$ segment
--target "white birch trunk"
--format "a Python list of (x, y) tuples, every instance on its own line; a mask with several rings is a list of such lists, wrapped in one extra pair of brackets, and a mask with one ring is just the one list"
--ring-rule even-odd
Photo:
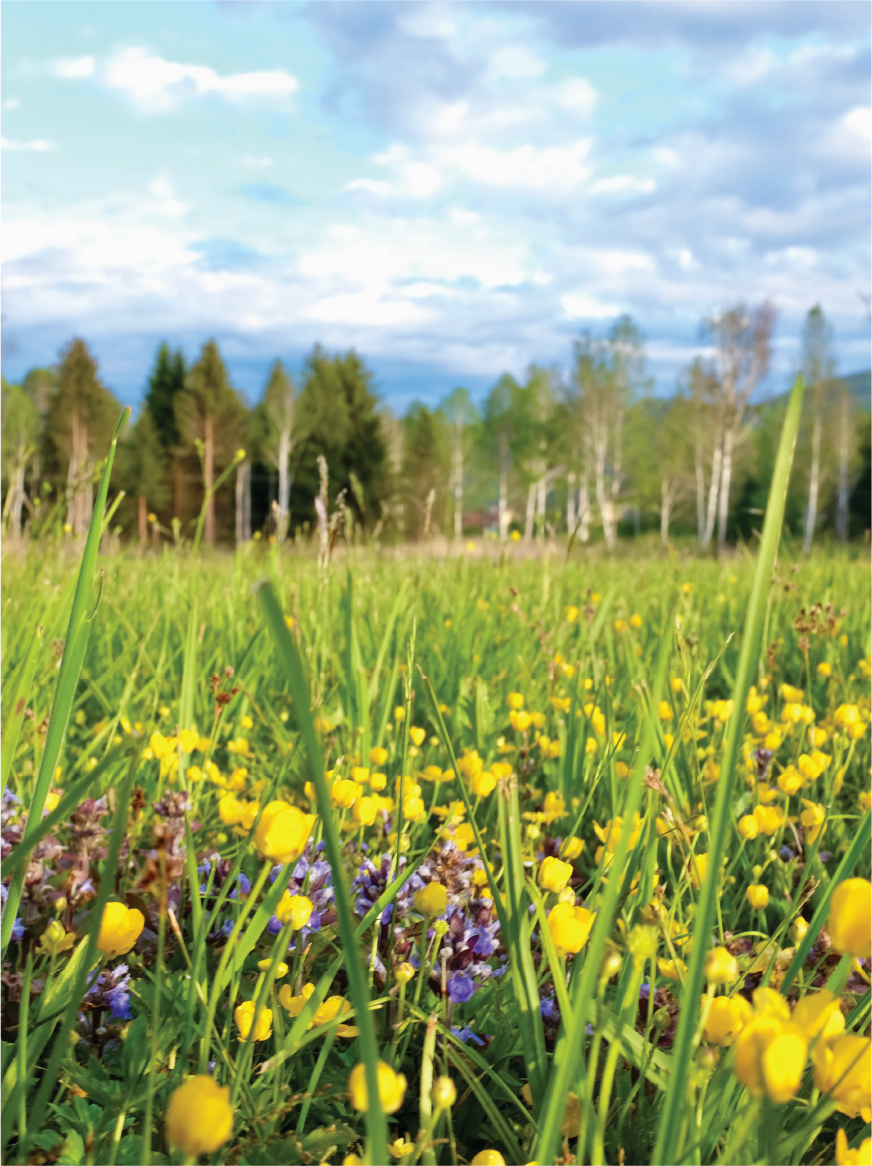
[(280, 542), (286, 540), (289, 523), (289, 503), (291, 484), (290, 468), (291, 434), (291, 429), (286, 427), (281, 430), (279, 440), (278, 459), (278, 473), (279, 477), (278, 492), (278, 510), (277, 537)]
[(848, 486), (849, 452), (850, 448), (849, 427), (850, 420), (848, 398), (844, 395), (840, 407), (838, 448), (839, 452), (839, 468), (836, 521), (837, 535), (840, 542), (847, 542), (849, 525), (848, 518), (849, 490)]
[(695, 469), (698, 536), (698, 544), (702, 549), (704, 536), (706, 519), (705, 508), (705, 481), (702, 450), (700, 443), (695, 443)]
[(576, 476), (574, 472), (570, 472), (567, 476), (567, 501), (566, 518), (568, 534), (571, 536), (575, 530), (576, 520), (576, 499), (575, 494), (576, 488), (575, 484), (576, 480)]
[(578, 537), (582, 543), (588, 543), (590, 538), (590, 500), (589, 483), (587, 473), (585, 473), (582, 479), (581, 487), (579, 491), (579, 518), (577, 518), (579, 529)]
[(458, 540), (462, 539), (463, 527), (463, 428), (461, 424), (456, 426), (454, 460), (454, 537)]
[(806, 556), (811, 552), (817, 516), (820, 470), (820, 455), (822, 422), (820, 411), (816, 410), (813, 423), (812, 446), (808, 501), (805, 526), (803, 551)]
[(534, 520), (535, 516), (536, 488), (538, 484), (534, 481), (529, 485), (527, 500), (525, 520), (524, 542), (530, 542), (532, 538)]
[(536, 485), (536, 517), (534, 525), (534, 535), (537, 538), (544, 534), (547, 494), (548, 490), (547, 475), (543, 472)]
[(721, 481), (721, 470), (723, 449), (720, 437), (714, 449), (712, 460), (712, 467), (705, 526), (701, 543), (701, 549), (705, 550), (709, 547), (714, 530), (717, 509), (719, 489)]
[(718, 555), (722, 554), (725, 548), (729, 505), (729, 498), (731, 479), (734, 430), (732, 425), (728, 425), (725, 429), (724, 436), (724, 445), (722, 463), (722, 473), (719, 503), (718, 538)]

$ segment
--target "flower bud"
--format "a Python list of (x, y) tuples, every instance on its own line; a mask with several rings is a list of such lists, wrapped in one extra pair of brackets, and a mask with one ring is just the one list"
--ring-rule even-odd
[(432, 1093), (432, 1099), (435, 1106), (439, 1109), (448, 1109), (454, 1104), (457, 1095), (456, 1088), (452, 1079), (446, 1076), (441, 1076), (434, 1082)]

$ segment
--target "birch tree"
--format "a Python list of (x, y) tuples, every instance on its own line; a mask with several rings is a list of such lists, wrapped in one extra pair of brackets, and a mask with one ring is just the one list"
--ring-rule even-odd
[(3, 378), (2, 385), (2, 451), (3, 471), (7, 489), (3, 510), (3, 519), (12, 535), (17, 537), (21, 536), (24, 507), (33, 508), (25, 488), (25, 473), (28, 462), (37, 448), (39, 415), (28, 395), (19, 384), (8, 384)]
[(802, 368), (806, 390), (806, 399), (811, 403), (811, 453), (809, 471), (809, 489), (805, 520), (803, 551), (807, 555), (811, 552), (818, 515), (821, 480), (821, 452), (824, 421), (824, 408), (825, 396), (835, 373), (835, 363), (832, 352), (832, 329), (819, 303), (809, 310), (804, 325), (802, 348)]
[(451, 488), (453, 493), (454, 515), (453, 529), (454, 539), (461, 540), (463, 531), (464, 457), (465, 445), (471, 428), (478, 419), (477, 412), (467, 389), (458, 387), (446, 398), (441, 407), (449, 422), (452, 432), (451, 444), (452, 450)]
[(281, 542), (287, 538), (290, 519), (290, 495), (293, 479), (291, 468), (291, 453), (302, 439), (302, 433), (295, 430), (296, 416), (296, 394), (292, 379), (286, 371), (281, 360), (277, 359), (272, 366), (261, 409), (266, 430), (264, 448), (267, 457), (278, 471), (278, 508), (276, 538)]
[(703, 327), (715, 347), (714, 366), (718, 381), (721, 410), (720, 465), (718, 474), (713, 463), (712, 483), (719, 476), (718, 519), (718, 553), (722, 553), (725, 547), (734, 456), (744, 417), (753, 389), (767, 375), (771, 354), (771, 339), (775, 321), (775, 308), (767, 301), (750, 310), (741, 303), (726, 311), (710, 316)]

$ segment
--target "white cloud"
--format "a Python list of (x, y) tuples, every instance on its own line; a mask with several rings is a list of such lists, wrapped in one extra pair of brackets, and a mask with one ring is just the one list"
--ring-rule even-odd
[(654, 190), (656, 186), (655, 180), (649, 178), (641, 179), (628, 175), (618, 175), (598, 180), (592, 187), (593, 193), (598, 194), (648, 193)]
[(598, 93), (591, 83), (584, 78), (578, 77), (561, 82), (551, 88), (550, 95), (555, 103), (565, 109), (583, 116), (589, 116), (592, 112), (598, 97)]
[(591, 148), (591, 139), (583, 138), (567, 146), (540, 148), (530, 144), (503, 151), (474, 142), (448, 148), (444, 152), (445, 159), (467, 176), (480, 183), (487, 185), (524, 188), (534, 190), (566, 190), (575, 188), (588, 177), (590, 168), (583, 163)]
[(363, 178), (358, 178), (347, 183), (345, 189), (348, 191), (363, 190), (373, 194), (382, 195), (388, 194), (391, 188), (389, 184), (385, 182)]
[(728, 63), (725, 69), (728, 77), (737, 84), (745, 86), (753, 85), (762, 80), (778, 65), (777, 59), (771, 50), (765, 47), (751, 46), (739, 56)]
[(872, 136), (872, 108), (859, 106), (847, 112), (842, 119), (844, 126), (850, 131), (858, 135), (868, 145)]
[(603, 268), (610, 273), (621, 273), (625, 271), (638, 271), (647, 269), (652, 266), (650, 258), (644, 254), (616, 251), (606, 251), (600, 258)]
[(65, 79), (81, 79), (92, 75), (95, 70), (95, 59), (91, 56), (85, 56), (78, 58), (66, 58), (55, 61), (51, 70), (58, 76)]
[(222, 75), (207, 66), (168, 61), (137, 46), (117, 51), (103, 66), (85, 71), (84, 61), (91, 61), (91, 57), (60, 64), (54, 68), (59, 75), (70, 78), (81, 78), (95, 72), (100, 82), (109, 88), (121, 92), (142, 109), (151, 112), (165, 112), (185, 100), (212, 95), (237, 104), (251, 100), (280, 100), (289, 97), (298, 87), (298, 81), (283, 69), (238, 73)]
[(591, 297), (582, 293), (575, 293), (561, 296), (561, 304), (566, 312), (573, 317), (592, 319), (605, 319), (620, 314), (621, 310), (618, 306), (600, 304)]
[(691, 250), (687, 249), (682, 249), (679, 254), (679, 263), (685, 269), (690, 267), (693, 262), (693, 254)]
[(190, 209), (189, 205), (176, 198), (173, 186), (167, 178), (161, 177), (151, 183), (150, 190), (156, 199), (145, 204), (144, 209), (150, 213), (169, 218), (181, 218)]
[(16, 98), (9, 98), (2, 101), (2, 111), (12, 111), (16, 109), (20, 106), (20, 99)]
[(341, 293), (321, 299), (303, 311), (305, 316), (323, 322), (370, 326), (381, 326), (402, 324), (414, 319), (424, 319), (425, 313), (407, 300), (385, 300), (378, 289), (368, 288), (356, 293)]
[(267, 156), (247, 156), (242, 159), (242, 163), (245, 167), (258, 170), (269, 169), (274, 165), (274, 158)]
[(410, 194), (416, 197), (426, 197), (436, 192), (442, 184), (442, 178), (438, 167), (427, 163), (420, 162), (412, 164), (405, 168), (404, 173), (405, 184)]
[(47, 152), (57, 149), (56, 144), (46, 140), (40, 139), (36, 139), (28, 141), (19, 141), (7, 139), (4, 137), (0, 137), (0, 146), (3, 150), (25, 152)]
[(437, 5), (425, 6), (416, 6), (404, 11), (399, 17), (397, 23), (401, 29), (411, 36), (423, 39), (440, 39), (449, 40), (455, 35), (456, 25), (443, 8)]
[(546, 66), (544, 62), (527, 48), (522, 45), (500, 47), (490, 58), (487, 71), (490, 78), (495, 79), (507, 78), (514, 80), (523, 80), (530, 79), (539, 75), (545, 70)]

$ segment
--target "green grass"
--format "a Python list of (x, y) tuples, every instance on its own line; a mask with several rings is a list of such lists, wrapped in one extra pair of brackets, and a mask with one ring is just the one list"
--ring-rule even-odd
[[(205, 1160), (256, 1163), (371, 1161), (466, 1162), (491, 1149), (510, 1162), (831, 1162), (839, 1127), (856, 1146), (869, 1125), (814, 1082), (814, 1046), (791, 1100), (752, 1096), (735, 1073), (735, 1048), (711, 1043), (700, 1001), (768, 984), (794, 1003), (828, 982), (841, 994), (847, 1031), (869, 1034), (868, 973), (821, 946), (834, 891), (848, 877), (869, 878), (869, 570), (865, 562), (829, 555), (794, 564), (779, 537), (778, 498), (773, 498), (757, 556), (741, 552), (721, 563), (677, 555), (628, 560), (495, 562), (466, 553), (442, 562), (412, 553), (400, 564), (355, 547), (325, 572), (310, 558), (252, 546), (208, 557), (169, 547), (159, 556), (90, 557), (81, 566), (68, 547), (43, 544), (3, 563), (3, 777), (18, 800), (5, 804), (3, 877), (14, 912), (4, 916), (3, 1131), (5, 1160), (122, 1163), (193, 1160), (166, 1143), (163, 1116), (186, 1075), (207, 1071), (231, 1090), (233, 1136)], [(321, 865), (302, 872), (294, 888), (321, 906), (322, 926), (288, 952), (292, 932), (270, 924), (296, 858), (273, 880), (254, 842), (262, 811), (276, 798), (312, 811), (335, 893), (324, 897)], [(474, 956), (473, 992), (441, 990), (458, 963), (412, 901), (421, 866), (442, 881), (468, 927), (489, 897), (493, 951)], [(86, 996), (98, 959), (96, 921), (110, 899), (144, 911), (147, 928), (130, 954), (99, 960), (99, 972), (128, 964), (129, 1015), (113, 1016), (103, 987)], [(585, 845), (572, 861), (574, 902), (597, 912), (592, 932), (577, 956), (558, 949), (546, 921), (558, 898), (537, 882), (543, 854), (565, 854), (573, 836)], [(754, 750), (766, 743), (744, 708), (753, 684), (781, 737), (769, 775), (784, 819), (772, 835), (743, 840), (736, 823), (758, 803)], [(356, 764), (387, 775), (386, 790), (360, 786), (357, 797), (390, 796), (402, 805), (361, 825), (352, 806), (332, 807), (330, 778), (349, 779)], [(349, 1100), (349, 1073), (360, 1062), (373, 1097), (379, 1059), (408, 1080), (400, 1105), (359, 1112)], [(826, 731), (827, 767), (797, 792), (783, 792), (810, 744), (811, 727)], [(726, 941), (738, 952), (739, 981), (706, 991), (706, 953)], [(269, 1037), (241, 1041), (233, 1010), (245, 1000), (273, 1013)], [(362, 844), (386, 878), (355, 912)], [(88, 798), (107, 797), (103, 834), (87, 835), (75, 810)], [(824, 807), (827, 829), (813, 842), (802, 824), (803, 797)], [(506, 701), (512, 691), (538, 716), (525, 732), (513, 729)], [(434, 1108), (429, 1085), (448, 1075), (458, 1092), (452, 1108)], [(504, 761), (493, 792), (476, 793), (477, 755), (483, 772)], [(854, 705), (866, 730), (851, 737), (835, 713)], [(161, 740), (196, 726), (200, 740), (179, 742), (161, 762)], [(766, 884), (770, 902), (761, 912), (745, 899), (749, 884)], [(396, 970), (416, 955), (423, 968), (406, 984)], [(170, 796), (188, 790), (188, 811), (173, 819)], [(54, 947), (43, 933), (56, 919), (68, 937)], [(220, 894), (205, 857), (222, 858)], [(467, 855), (439, 851), (453, 832)], [(706, 854), (709, 868), (699, 885), (695, 857)], [(712, 704), (735, 701), (725, 723)], [(383, 764), (367, 761), (374, 746), (387, 751)], [(678, 980), (666, 976), (663, 960), (676, 960)], [(815, 718), (791, 720), (797, 702)], [(34, 807), (21, 842), (20, 813)]]

